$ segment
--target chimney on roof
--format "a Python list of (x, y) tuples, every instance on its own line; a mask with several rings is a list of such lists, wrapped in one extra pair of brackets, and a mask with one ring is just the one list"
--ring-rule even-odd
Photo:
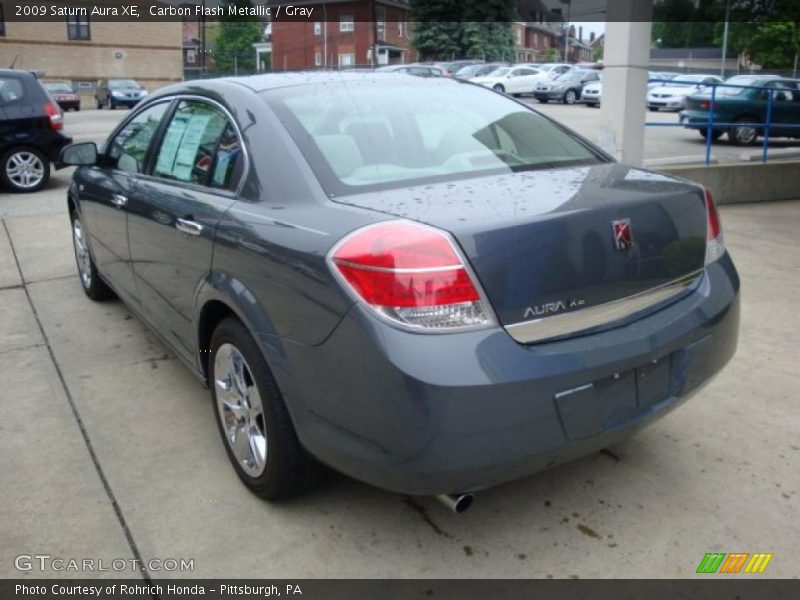
[(583, 42), (583, 28), (581, 25), (579, 28), (578, 38), (580, 42)]

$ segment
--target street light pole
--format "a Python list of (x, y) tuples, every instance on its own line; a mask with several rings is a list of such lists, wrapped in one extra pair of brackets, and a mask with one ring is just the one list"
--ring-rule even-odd
[(724, 27), (723, 42), (721, 66), (721, 75), (723, 79), (725, 78), (726, 66), (727, 53), (729, 29), (730, 11), (730, 0), (726, 0), (726, 6)]

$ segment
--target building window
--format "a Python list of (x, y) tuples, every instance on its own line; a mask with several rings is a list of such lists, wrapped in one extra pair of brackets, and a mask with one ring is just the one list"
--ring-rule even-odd
[(386, 12), (384, 6), (375, 6), (376, 24), (376, 28), (378, 39), (384, 39), (386, 32)]
[(0, 4), (0, 36), (4, 36), (6, 35), (5, 24), (4, 9), (2, 4)]
[(354, 66), (355, 62), (355, 56), (351, 52), (346, 54), (339, 54), (338, 57), (339, 63), (339, 67), (349, 67)]
[(518, 27), (516, 31), (517, 36), (517, 45), (522, 46), (523, 44), (523, 29)]
[(398, 30), (398, 37), (402, 38), (403, 36), (403, 27), (404, 23), (402, 22), (397, 22)]
[(315, 66), (321, 66), (322, 64), (322, 60), (321, 53), (317, 52), (316, 54), (315, 52)]
[(192, 48), (188, 48), (186, 52), (186, 60), (187, 64), (192, 64), (192, 65), (196, 63), (196, 49)]
[(321, 22), (315, 22), (314, 25), (314, 35), (321, 35), (322, 31), (322, 26)]
[(340, 17), (340, 32), (354, 32), (354, 17), (351, 15), (344, 15)]
[(90, 40), (91, 36), (90, 25), (88, 16), (74, 16), (70, 17), (67, 17), (67, 32), (69, 40)]

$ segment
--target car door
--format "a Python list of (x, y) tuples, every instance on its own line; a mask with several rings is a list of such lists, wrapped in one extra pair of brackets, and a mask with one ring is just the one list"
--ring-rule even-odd
[(133, 268), (145, 317), (177, 348), (184, 351), (187, 359), (193, 357), (194, 342), (193, 313), (195, 294), (210, 270), (215, 229), (223, 214), (234, 202), (246, 164), (246, 155), (234, 121), (220, 105), (201, 99), (179, 99), (176, 104), (151, 159), (147, 176), (140, 180), (129, 206), (128, 230)]
[(800, 91), (795, 82), (789, 81), (778, 81), (771, 85), (777, 88), (773, 92), (772, 121), (773, 125), (773, 134), (777, 136), (788, 136), (793, 134), (800, 135), (800, 130), (785, 126), (789, 125), (800, 125)]
[(81, 214), (89, 234), (89, 241), (95, 263), (100, 272), (107, 278), (118, 292), (135, 300), (137, 296), (131, 263), (126, 224), (127, 220), (127, 206), (134, 192), (137, 179), (144, 171), (152, 143), (169, 106), (169, 100), (148, 107), (130, 117), (110, 138), (96, 165), (82, 169), (76, 181), (80, 200)]
[(518, 89), (514, 93), (533, 93), (537, 82), (539, 81), (538, 73), (535, 69), (529, 68), (518, 69), (518, 75), (514, 80), (516, 85), (514, 86)]
[(523, 90), (524, 82), (522, 77), (524, 69), (519, 68), (515, 68), (510, 70), (507, 76), (505, 84), (505, 91), (509, 94), (516, 94), (528, 90)]

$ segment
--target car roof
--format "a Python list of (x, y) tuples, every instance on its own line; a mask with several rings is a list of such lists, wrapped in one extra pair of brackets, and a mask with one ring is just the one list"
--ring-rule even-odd
[[(290, 87), (331, 83), (366, 82), (374, 82), (376, 78), (387, 78), (386, 82), (397, 79), (387, 79), (399, 76), (390, 71), (353, 72), (349, 71), (302, 71), (300, 72), (274, 73), (237, 77), (229, 77), (206, 80), (195, 80), (162, 88), (159, 92), (174, 93), (181, 91), (190, 91), (205, 88), (209, 90), (214, 90), (229, 84), (234, 84), (246, 87), (257, 93), (265, 92), (274, 89)], [(462, 85), (457, 81), (450, 78), (407, 78), (406, 85)]]
[(21, 69), (0, 69), (0, 75), (4, 76), (8, 76), (29, 77), (37, 78), (36, 73), (27, 70)]

